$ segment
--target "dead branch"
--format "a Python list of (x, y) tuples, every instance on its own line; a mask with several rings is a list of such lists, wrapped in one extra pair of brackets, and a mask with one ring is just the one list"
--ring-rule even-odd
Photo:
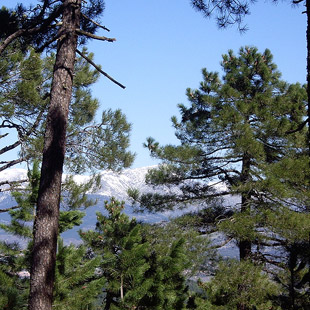
[(14, 181), (10, 181), (8, 180), (0, 182), (0, 186), (4, 185), (8, 185), (13, 186), (11, 185), (18, 184), (28, 182), (28, 179), (21, 179), (23, 180)]
[(56, 33), (58, 34), (56, 35), (49, 40), (39, 48), (34, 51), (37, 53), (42, 53), (45, 48), (49, 46), (49, 45), (57, 40), (61, 35), (60, 33)]
[(114, 79), (105, 72), (97, 65), (90, 59), (88, 57), (78, 50), (75, 51), (88, 62), (97, 70), (103, 75), (122, 88), (125, 89), (126, 87)]
[(114, 38), (110, 38), (102, 36), (98, 36), (82, 30), (80, 29), (76, 29), (76, 32), (82, 35), (84, 35), (91, 38), (104, 41), (113, 42), (117, 40)]
[(6, 134), (0, 135), (0, 139), (4, 138), (4, 137), (8, 136), (9, 133), (4, 133)]
[(210, 248), (214, 249), (217, 249), (222, 247), (229, 243), (232, 239), (233, 241), (233, 238), (229, 238), (225, 240), (221, 243), (216, 245), (215, 245)]
[(16, 142), (1, 149), (0, 150), (0, 155), (9, 151), (15, 148), (21, 144), (21, 141), (16, 141)]
[(27, 157), (23, 157), (21, 158), (7, 162), (6, 165), (5, 165), (1, 167), (0, 168), (0, 172), (5, 170), (17, 164), (27, 160), (29, 158)]
[(8, 212), (9, 211), (20, 208), (20, 206), (13, 206), (15, 207), (11, 207), (6, 209), (0, 209), (0, 213)]
[(101, 25), (95, 21), (86, 16), (85, 14), (81, 13), (81, 14), (84, 18), (88, 20), (97, 26), (105, 30), (106, 31), (110, 32), (110, 30), (104, 26), (102, 25)]
[[(36, 120), (33, 125), (26, 133), (22, 135), (20, 139), (14, 143), (1, 149), (0, 150), (0, 155), (13, 149), (20, 145), (25, 139), (26, 138), (36, 129), (39, 124), (41, 119), (44, 112), (44, 109), (42, 109), (38, 115), (36, 119)], [(47, 95), (43, 96), (46, 97), (44, 100), (47, 98)], [(13, 127), (15, 127), (14, 125)]]

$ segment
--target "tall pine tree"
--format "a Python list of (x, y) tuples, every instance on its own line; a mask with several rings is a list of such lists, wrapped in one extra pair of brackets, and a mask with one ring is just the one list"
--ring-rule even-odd
[[(272, 60), (272, 56), (269, 50), (259, 53), (256, 48), (246, 47), (240, 49), (238, 56), (231, 51), (223, 56), (222, 67), (225, 73), (222, 79), (215, 73), (203, 70), (203, 81), (197, 90), (187, 89), (187, 95), (191, 106), (180, 105), (181, 119), (172, 118), (177, 137), (181, 142), (179, 146), (161, 146), (150, 137), (146, 145), (153, 156), (162, 160), (163, 164), (157, 169), (150, 170), (146, 178), (147, 182), (156, 186), (162, 185), (173, 186), (169, 194), (148, 194), (140, 196), (141, 209), (146, 208), (155, 211), (186, 203), (202, 203), (206, 208), (214, 198), (230, 197), (230, 195), (239, 195), (240, 203), (235, 205), (236, 217), (232, 226), (233, 232), (231, 236), (236, 237), (240, 250), (240, 259), (251, 257), (251, 244), (257, 237), (257, 228), (260, 224), (254, 220), (256, 214), (276, 204), (281, 205), (281, 200), (285, 200), (288, 206), (299, 192), (299, 197), (307, 181), (297, 172), (300, 186), (292, 186), (293, 179), (289, 177), (293, 169), (307, 169), (308, 164), (305, 146), (306, 137), (305, 130), (300, 131), (296, 130), (305, 116), (306, 88), (298, 84), (290, 85), (280, 80), (280, 74)], [(303, 200), (298, 200), (301, 205), (306, 206), (307, 197), (303, 194)], [(173, 190), (176, 185), (180, 188), (179, 193)], [(285, 167), (290, 161), (290, 166)]]

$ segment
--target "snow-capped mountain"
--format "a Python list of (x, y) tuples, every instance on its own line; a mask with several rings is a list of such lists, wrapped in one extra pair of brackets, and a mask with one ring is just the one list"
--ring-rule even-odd
[[(137, 188), (143, 193), (152, 189), (144, 183), (146, 172), (153, 167), (142, 167), (144, 168), (127, 169), (120, 173), (116, 173), (111, 171), (101, 171), (101, 185), (99, 190), (89, 193), (89, 198), (97, 201), (96, 205), (90, 207), (84, 211), (86, 215), (83, 219), (83, 224), (79, 227), (64, 233), (63, 237), (67, 243), (71, 242), (76, 243), (78, 242), (78, 236), (77, 231), (81, 229), (85, 230), (94, 228), (96, 221), (96, 212), (105, 212), (104, 206), (104, 202), (112, 197), (112, 196), (121, 201), (125, 201), (125, 213), (131, 217), (135, 217), (138, 221), (151, 222), (157, 222), (170, 219), (169, 218), (174, 212), (166, 212), (155, 214), (146, 213), (140, 214), (134, 214), (133, 209), (129, 201), (127, 194), (127, 190), (130, 188)], [(8, 169), (0, 173), (0, 188), (0, 210), (6, 209), (15, 205), (15, 201), (8, 192), (4, 190), (8, 188), (6, 182), (24, 180), (27, 178), (27, 171), (24, 169)], [(74, 180), (78, 183), (83, 183), (88, 181), (90, 176), (75, 175)], [(6, 211), (5, 213), (0, 213), (0, 223), (7, 223), (11, 220), (9, 215)], [(9, 236), (0, 230), (0, 240), (8, 239), (13, 240), (12, 236)]]
[[(104, 196), (109, 197), (114, 197), (119, 200), (128, 201), (127, 192), (128, 188), (136, 188), (143, 192), (144, 192), (151, 188), (145, 184), (145, 176), (148, 170), (155, 167), (145, 167), (133, 169), (126, 169), (119, 173), (107, 170), (101, 172), (101, 185), (100, 189), (92, 193), (92, 194)], [(23, 180), (27, 178), (27, 171), (24, 169), (7, 169), (7, 170), (0, 172), (0, 184), (7, 181), (18, 181)], [(75, 175), (74, 180), (78, 183), (82, 183), (86, 182), (91, 177), (80, 175)], [(0, 186), (0, 190), (9, 187), (5, 184)], [(64, 179), (66, 176), (64, 174)]]
[[(88, 230), (94, 228), (97, 220), (96, 213), (99, 212), (105, 213), (104, 202), (113, 196), (118, 200), (125, 201), (125, 213), (131, 217), (135, 217), (138, 221), (154, 223), (154, 222), (167, 221), (171, 217), (178, 215), (185, 211), (169, 211), (160, 213), (152, 214), (146, 212), (142, 214), (133, 212), (133, 208), (127, 195), (128, 188), (136, 188), (142, 193), (152, 191), (152, 187), (145, 184), (145, 175), (150, 168), (155, 168), (156, 166), (147, 167), (132, 169), (124, 169), (121, 173), (117, 173), (110, 171), (101, 171), (101, 185), (99, 190), (89, 193), (89, 197), (97, 201), (97, 204), (83, 211), (86, 213), (82, 225), (62, 234), (65, 243), (72, 243), (76, 244), (80, 242), (79, 239), (78, 230)], [(14, 206), (16, 203), (8, 191), (4, 191), (9, 186), (4, 182), (23, 180), (27, 179), (27, 171), (24, 169), (8, 169), (0, 173), (0, 210)], [(0, 229), (0, 240), (18, 241), (21, 242), (21, 240), (10, 236)], [(235, 256), (236, 251), (235, 246), (227, 245), (224, 250), (226, 256)], [(83, 183), (88, 181), (90, 176), (75, 175), (74, 180), (78, 183)], [(9, 223), (10, 219), (8, 212), (0, 213), (0, 223)], [(229, 201), (229, 205), (238, 203), (238, 197), (230, 197)], [(222, 239), (217, 235), (212, 237), (216, 239)], [(192, 210), (197, 207), (193, 206), (187, 209)]]

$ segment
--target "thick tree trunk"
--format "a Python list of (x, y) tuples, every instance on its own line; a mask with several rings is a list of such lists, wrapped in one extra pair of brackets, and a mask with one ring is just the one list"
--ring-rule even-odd
[(76, 29), (79, 28), (79, 21), (81, 0), (63, 0), (63, 10), (62, 25), (60, 29), (61, 35), (58, 44), (57, 52), (53, 75), (53, 79), (51, 91), (51, 99), (47, 119), (41, 172), (41, 176), (34, 229), (34, 237), (31, 261), (31, 271), (29, 304), (29, 310), (52, 310), (52, 305), (57, 243), (58, 228), (59, 208), (62, 175), (65, 150), (65, 142), (69, 105), (71, 98), (74, 66), (77, 41)]

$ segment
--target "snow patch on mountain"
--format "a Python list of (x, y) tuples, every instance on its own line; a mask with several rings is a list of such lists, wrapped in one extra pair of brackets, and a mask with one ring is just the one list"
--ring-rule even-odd
[[(150, 168), (155, 168), (156, 166), (150, 167), (145, 167), (133, 169), (126, 169), (119, 173), (107, 170), (100, 172), (101, 178), (101, 184), (100, 189), (92, 193), (92, 194), (105, 196), (110, 197), (114, 197), (119, 200), (128, 200), (127, 193), (128, 188), (138, 188), (142, 193), (152, 189), (151, 187), (145, 184), (145, 176), (147, 172)], [(0, 172), (0, 182), (5, 182), (18, 181), (23, 180), (27, 178), (27, 170), (23, 169), (7, 169), (7, 170)], [(87, 182), (90, 178), (90, 176), (80, 175), (73, 176), (74, 181), (80, 184)], [(0, 188), (1, 190), (5, 190), (9, 186), (7, 184), (3, 184)], [(64, 179), (69, 175), (64, 174), (62, 179)], [(1, 194), (0, 201), (5, 199)]]

